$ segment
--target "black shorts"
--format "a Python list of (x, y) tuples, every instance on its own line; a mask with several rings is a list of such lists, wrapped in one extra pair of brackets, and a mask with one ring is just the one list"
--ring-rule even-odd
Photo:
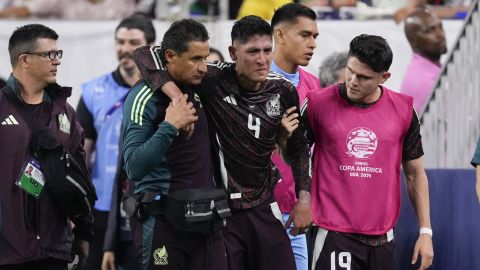
[(312, 262), (312, 269), (319, 270), (331, 269), (346, 270), (389, 270), (394, 269), (394, 244), (391, 240), (383, 244), (374, 246), (366, 244), (350, 234), (331, 231), (319, 228), (315, 240)]
[(232, 216), (228, 219), (226, 227), (223, 229), (227, 253), (228, 270), (295, 270), (296, 268), (294, 257), (290, 241), (283, 226), (281, 213), (276, 202), (270, 199), (253, 208), (241, 210), (232, 210)]
[(167, 222), (163, 216), (148, 216), (145, 221), (139, 222), (137, 219), (132, 227), (134, 244), (137, 251), (137, 257), (142, 269), (183, 270), (227, 270), (227, 264), (223, 234), (219, 231), (210, 236), (207, 236), (180, 231), (174, 228)]

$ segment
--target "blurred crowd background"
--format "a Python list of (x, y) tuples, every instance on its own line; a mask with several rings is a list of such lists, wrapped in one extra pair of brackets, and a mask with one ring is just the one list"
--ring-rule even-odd
[(254, 14), (268, 20), (273, 14), (273, 8), (289, 2), (298, 2), (308, 6), (317, 12), (319, 19), (376, 19), (393, 18), (397, 23), (401, 21), (416, 8), (428, 6), (441, 18), (455, 18), (460, 19), (464, 18), (473, 0), (299, 0), (295, 1), (283, 0), (119, 0), (1, 0), (0, 5), (0, 18), (24, 18), (28, 17), (64, 19), (69, 20), (103, 20), (120, 19), (132, 13), (132, 11), (146, 14), (154, 19), (165, 20), (173, 20), (190, 16), (205, 20), (228, 19), (240, 18), (248, 14)]

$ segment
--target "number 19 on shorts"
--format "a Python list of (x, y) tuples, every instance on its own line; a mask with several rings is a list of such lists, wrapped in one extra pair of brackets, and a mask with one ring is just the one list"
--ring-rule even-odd
[(331, 270), (337, 270), (336, 266), (336, 262), (338, 261), (339, 269), (342, 269), (351, 270), (351, 253), (347, 252), (339, 252), (337, 258), (335, 250), (330, 254)]

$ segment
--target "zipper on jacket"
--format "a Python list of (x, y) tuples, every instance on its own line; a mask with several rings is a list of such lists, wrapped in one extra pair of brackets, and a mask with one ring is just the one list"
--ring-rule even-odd
[(70, 167), (70, 159), (68, 151), (66, 151), (65, 156), (66, 160), (66, 164), (67, 168)]
[(34, 227), (35, 233), (35, 238), (38, 240), (40, 240), (39, 228), (39, 224), (40, 214), (39, 212), (40, 210), (38, 198), (35, 203), (35, 229)]

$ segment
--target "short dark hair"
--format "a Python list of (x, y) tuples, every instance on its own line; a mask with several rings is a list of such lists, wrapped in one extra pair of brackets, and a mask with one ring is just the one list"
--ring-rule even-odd
[(388, 71), (392, 63), (393, 55), (390, 47), (386, 40), (382, 37), (373, 35), (362, 34), (354, 38), (350, 43), (350, 48), (348, 57), (356, 57), (361, 62), (367, 65), (376, 72), (381, 72)]
[(273, 33), (272, 28), (268, 22), (257, 16), (253, 15), (249, 15), (242, 18), (234, 23), (231, 31), (231, 35), (232, 43), (235, 41), (239, 41), (241, 43), (245, 43), (252, 37), (256, 35), (265, 35), (272, 36)]
[(9, 49), (10, 61), (13, 68), (17, 65), (19, 55), (26, 52), (30, 52), (35, 50), (37, 45), (36, 43), (38, 39), (42, 39), (43, 38), (47, 39), (58, 40), (58, 35), (55, 31), (48, 27), (44, 25), (40, 24), (28, 24), (17, 28), (12, 34), (9, 40), (8, 51)]
[(172, 50), (179, 54), (185, 53), (188, 49), (188, 43), (194, 41), (199, 41), (204, 42), (209, 40), (209, 35), (204, 25), (194, 20), (190, 19), (183, 19), (173, 23), (170, 27), (165, 33), (163, 39), (160, 53), (162, 60), (166, 63), (165, 55), (165, 51), (168, 49)]
[(130, 16), (123, 19), (116, 28), (115, 33), (116, 34), (120, 28), (135, 29), (137, 29), (143, 32), (146, 40), (147, 44), (151, 44), (155, 42), (156, 38), (156, 33), (151, 19), (141, 14), (135, 14)]
[(283, 22), (296, 23), (298, 17), (302, 16), (308, 18), (312, 20), (316, 20), (317, 18), (316, 14), (313, 10), (308, 7), (298, 3), (287, 3), (278, 8), (275, 12), (271, 21), (271, 25), (273, 29), (277, 24)]
[(217, 49), (212, 47), (209, 48), (209, 53), (211, 54), (213, 53), (218, 55), (220, 59), (221, 62), (224, 62), (224, 58), (222, 53)]

